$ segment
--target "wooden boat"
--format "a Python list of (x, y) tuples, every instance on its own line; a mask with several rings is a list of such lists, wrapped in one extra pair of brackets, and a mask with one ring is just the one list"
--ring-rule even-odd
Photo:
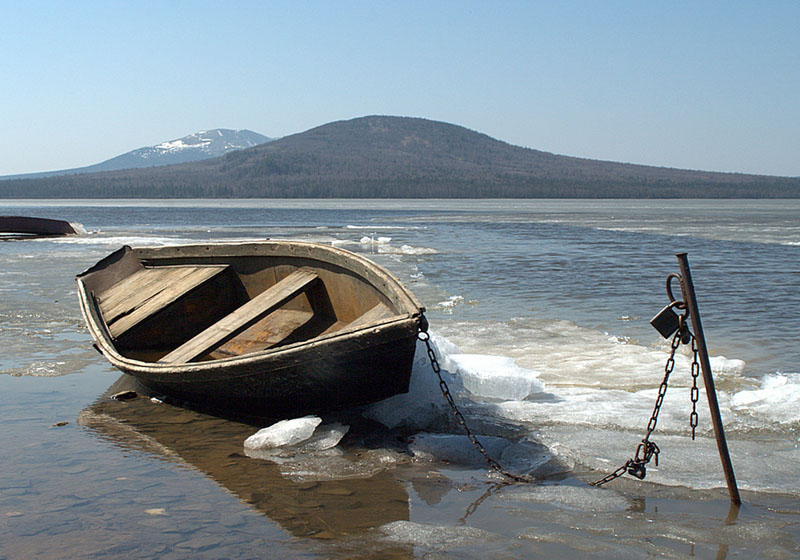
[(291, 413), (332, 410), (373, 402), (407, 391), (419, 327), (424, 320), (422, 304), (392, 274), (366, 258), (335, 247), (306, 242), (266, 241), (253, 243), (227, 243), (135, 249), (123, 247), (77, 277), (80, 306), (97, 349), (118, 369), (131, 375), (154, 392), (206, 406), (274, 417)]
[(45, 218), (22, 216), (0, 216), (0, 232), (4, 237), (8, 236), (17, 239), (29, 237), (41, 237), (58, 236), (75, 234), (76, 232), (72, 225), (67, 221)]

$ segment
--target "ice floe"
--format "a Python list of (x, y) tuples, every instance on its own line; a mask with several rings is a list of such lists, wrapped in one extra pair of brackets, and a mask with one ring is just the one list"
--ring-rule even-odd
[(282, 420), (270, 426), (260, 430), (246, 439), (243, 446), (248, 450), (270, 449), (297, 444), (310, 438), (319, 424), (321, 424), (322, 419), (316, 416), (307, 416), (300, 418)]

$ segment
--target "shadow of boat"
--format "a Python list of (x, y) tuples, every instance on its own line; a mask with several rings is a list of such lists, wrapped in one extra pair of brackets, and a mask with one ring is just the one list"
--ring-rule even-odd
[[(124, 450), (144, 452), (179, 465), (188, 466), (202, 473), (226, 490), (268, 517), (294, 536), (321, 539), (335, 539), (358, 534), (391, 522), (409, 519), (409, 496), (399, 481), (385, 470), (369, 476), (343, 479), (300, 481), (285, 476), (278, 464), (245, 456), (243, 452), (243, 440), (258, 429), (247, 422), (222, 418), (187, 408), (156, 403), (144, 397), (146, 389), (128, 375), (122, 375), (101, 398), (80, 413), (79, 422), (103, 439)], [(128, 400), (114, 400), (110, 396), (126, 391), (136, 391), (137, 396)]]

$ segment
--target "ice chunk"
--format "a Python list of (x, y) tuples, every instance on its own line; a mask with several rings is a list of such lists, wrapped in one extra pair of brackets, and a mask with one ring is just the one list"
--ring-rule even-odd
[(303, 453), (309, 453), (322, 451), (335, 447), (349, 430), (349, 426), (338, 423), (333, 423), (324, 425), (318, 427), (310, 438), (299, 445), (299, 451)]
[(373, 236), (364, 236), (358, 241), (362, 244), (371, 245), (383, 245), (387, 244), (391, 241), (392, 237), (377, 237)]
[[(415, 435), (409, 445), (409, 449), (417, 458), (428, 459), (432, 458), (457, 464), (472, 465), (485, 463), (485, 459), (477, 450), (470, 440), (464, 435), (439, 434), (427, 433), (420, 433)], [(489, 455), (493, 457), (499, 457), (513, 443), (505, 438), (486, 436), (479, 436), (479, 440)]]
[(761, 381), (760, 389), (739, 391), (731, 399), (731, 406), (737, 412), (760, 418), (768, 422), (775, 422), (783, 424), (795, 424), (800, 418), (800, 374), (778, 374), (766, 375)]
[(544, 385), (538, 378), (539, 372), (517, 366), (512, 358), (501, 356), (466, 354), (450, 355), (450, 360), (456, 367), (456, 372), (460, 377), (465, 388), (474, 395), (505, 400), (523, 400), (544, 390)]
[(388, 541), (414, 545), (442, 551), (450, 551), (454, 547), (459, 547), (475, 545), (483, 545), (489, 541), (498, 539), (497, 535), (477, 528), (462, 526), (441, 526), (402, 520), (398, 520), (379, 527), (384, 533)]
[(746, 365), (743, 360), (737, 359), (729, 359), (723, 356), (716, 356), (714, 357), (710, 357), (709, 360), (712, 372), (716, 375), (721, 375), (725, 374), (730, 375), (741, 375)]
[(260, 430), (246, 439), (243, 446), (247, 449), (270, 449), (285, 446), (294, 445), (310, 438), (318, 425), (322, 422), (321, 418), (314, 416), (305, 416), (305, 417), (288, 420), (282, 420), (266, 428)]
[[(365, 408), (364, 415), (377, 421), (390, 428), (402, 426), (420, 430), (426, 428), (444, 415), (450, 416), (446, 401), (442, 397), (438, 379), (431, 367), (425, 346), (422, 342), (418, 342), (416, 350), (408, 393), (396, 395)], [(458, 352), (457, 347), (448, 341), (431, 333), (430, 342), (440, 363), (442, 376), (453, 392), (459, 392), (464, 388), (455, 376), (448, 371), (452, 366), (448, 357), (450, 353)]]

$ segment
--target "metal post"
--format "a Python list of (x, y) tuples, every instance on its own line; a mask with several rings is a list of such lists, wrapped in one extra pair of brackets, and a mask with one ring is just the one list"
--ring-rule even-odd
[(710, 413), (715, 434), (718, 449), (730, 497), (732, 503), (737, 505), (741, 504), (739, 493), (726, 440), (713, 379), (704, 335), (687, 257), (687, 253), (679, 253), (675, 255), (679, 262), (681, 277), (681, 287), (683, 298), (692, 322), (700, 366), (706, 390)]

